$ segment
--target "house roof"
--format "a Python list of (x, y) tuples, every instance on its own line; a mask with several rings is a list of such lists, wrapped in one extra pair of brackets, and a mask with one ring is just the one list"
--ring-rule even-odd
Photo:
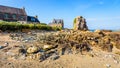
[(32, 16), (27, 16), (27, 21), (30, 22), (40, 22), (36, 17)]
[(25, 9), (19, 8), (17, 8), (5, 6), (0, 5), (0, 12), (8, 13), (20, 15), (27, 15), (25, 11)]
[(50, 23), (55, 23), (60, 24), (58, 23), (63, 23), (63, 19), (52, 19), (54, 20)]

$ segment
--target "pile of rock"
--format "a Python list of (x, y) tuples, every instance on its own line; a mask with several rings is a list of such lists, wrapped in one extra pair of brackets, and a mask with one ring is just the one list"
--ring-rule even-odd
[[(99, 30), (94, 31), (96, 32), (85, 31), (67, 30), (61, 30), (63, 31), (53, 32), (45, 32), (34, 35), (30, 35), (27, 37), (33, 37), (33, 36), (35, 37), (37, 42), (40, 45), (33, 45), (31, 46), (29, 45), (17, 47), (17, 52), (16, 50), (14, 54), (11, 55), (17, 56), (21, 55), (23, 58), (23, 55), (25, 59), (30, 60), (36, 60), (43, 61), (47, 59), (55, 60), (59, 58), (61, 55), (70, 54), (78, 54), (78, 53), (82, 54), (86, 54), (91, 51), (92, 51), (92, 47), (98, 47), (105, 51), (112, 52), (113, 46), (116, 46), (118, 49), (117, 45), (120, 45), (118, 42), (120, 42), (120, 40), (118, 40), (120, 37), (120, 35), (119, 34), (113, 35), (115, 34), (106, 34), (106, 33)], [(93, 54), (89, 54), (93, 57), (95, 56)], [(23, 37), (27, 35), (23, 35), (22, 37)], [(15, 37), (17, 36), (12, 36)], [(10, 53), (9, 51), (8, 54)], [(20, 56), (19, 58), (21, 58)], [(18, 53), (20, 54), (17, 54)]]
[[(90, 46), (102, 47), (101, 48), (101, 49), (109, 52), (112, 52), (113, 45), (114, 46), (117, 46), (117, 48), (120, 48), (116, 45), (120, 44), (118, 43), (120, 40), (118, 40), (120, 37), (120, 35), (119, 34), (115, 35), (111, 33), (112, 34), (108, 34), (103, 32), (99, 30), (94, 31), (96, 32), (83, 31), (79, 31), (69, 30), (67, 31), (61, 31), (53, 33), (50, 33), (42, 35), (38, 35), (39, 39), (38, 41), (41, 43), (43, 42), (40, 41), (44, 41), (43, 43), (46, 43), (52, 45), (58, 45), (58, 47), (61, 46), (61, 47), (67, 45), (69, 45), (66, 47), (69, 47), (83, 44), (85, 42)], [(115, 41), (116, 40), (118, 41)]]

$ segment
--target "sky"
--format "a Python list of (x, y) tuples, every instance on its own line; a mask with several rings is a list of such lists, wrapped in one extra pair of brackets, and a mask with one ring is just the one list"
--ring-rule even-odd
[(73, 22), (74, 18), (78, 16), (82, 16), (86, 19), (87, 23), (89, 29), (111, 29), (113, 30), (120, 29), (120, 0), (0, 0), (0, 5), (15, 7), (20, 8), (25, 7), (25, 9), (27, 13), (27, 15), (33, 16), (38, 15), (38, 19), (43, 23), (47, 23), (47, 24), (51, 22), (54, 19), (63, 19), (64, 21), (64, 27), (67, 28), (72, 28), (73, 26)]

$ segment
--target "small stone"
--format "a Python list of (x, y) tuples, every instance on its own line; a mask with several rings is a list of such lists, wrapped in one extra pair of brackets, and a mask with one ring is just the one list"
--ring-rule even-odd
[(52, 45), (44, 45), (43, 50), (47, 50), (52, 48)]
[(109, 56), (107, 55), (103, 56), (106, 58)]
[(51, 60), (55, 60), (59, 58), (61, 56), (57, 55), (53, 55), (52, 57), (51, 55)]
[(26, 33), (29, 34), (29, 35), (33, 33), (31, 32)]
[(38, 52), (39, 48), (35, 46), (31, 46), (33, 47), (29, 47), (27, 50), (27, 53), (31, 53), (29, 54), (33, 53)]
[(10, 56), (14, 56), (16, 54), (12, 52), (6, 52), (6, 54)]
[(109, 55), (110, 58), (113, 58), (113, 55)]
[(119, 61), (115, 60), (113, 61), (117, 64), (119, 64)]
[(0, 49), (4, 48), (2, 47), (4, 46), (0, 46)]
[(30, 41), (26, 39), (25, 42), (26, 42)]
[(8, 41), (7, 43), (6, 41), (4, 45), (5, 47), (9, 45)]
[(91, 53), (87, 55), (91, 56), (89, 57), (93, 57), (95, 56)]
[(2, 30), (0, 30), (0, 33), (2, 33)]
[(106, 64), (106, 68), (110, 68), (112, 66), (110, 64)]
[(26, 58), (25, 54), (19, 57), (20, 60), (25, 60), (26, 59), (25, 56)]
[(11, 63), (7, 63), (7, 65), (11, 65)]

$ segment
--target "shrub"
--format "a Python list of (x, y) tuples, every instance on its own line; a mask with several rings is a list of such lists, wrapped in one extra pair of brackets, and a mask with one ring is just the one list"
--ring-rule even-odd
[(12, 31), (20, 30), (21, 31), (23, 29), (33, 29), (46, 30), (61, 30), (61, 28), (56, 27), (52, 27), (45, 24), (44, 23), (40, 24), (21, 24), (17, 22), (12, 22), (0, 21), (0, 29), (3, 31), (9, 30)]
[(52, 27), (52, 30), (59, 31), (57, 30), (62, 30), (62, 27)]
[(52, 27), (51, 27), (47, 25), (37, 25), (37, 28), (40, 30), (52, 30)]
[(45, 23), (39, 23), (42, 25), (48, 25)]

